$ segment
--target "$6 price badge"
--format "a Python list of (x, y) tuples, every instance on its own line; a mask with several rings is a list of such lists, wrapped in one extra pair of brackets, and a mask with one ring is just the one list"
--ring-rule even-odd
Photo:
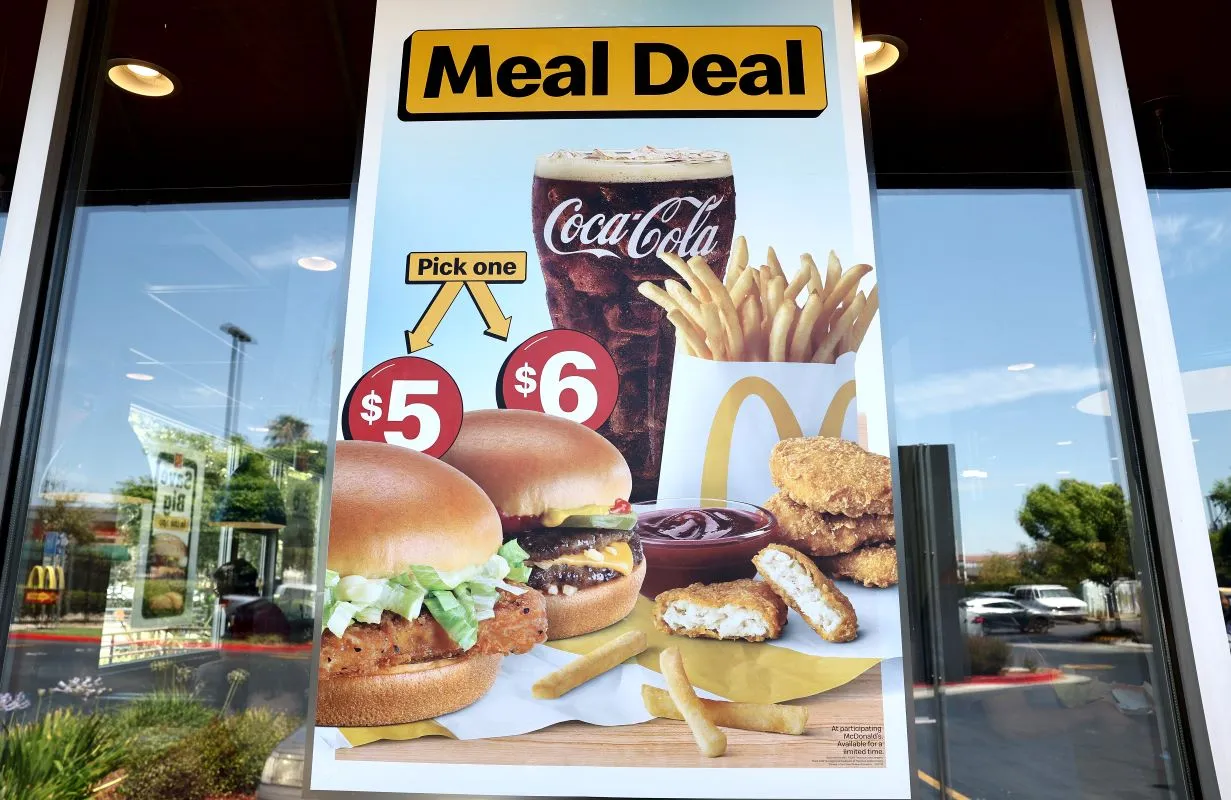
[(583, 333), (566, 329), (555, 329), (532, 336), (515, 349), (502, 366), (497, 384), (497, 403), (502, 408), (534, 410), (562, 417), (597, 430), (606, 421), (614, 409), (619, 385), (618, 371), (611, 356), (600, 343)]
[(343, 417), (343, 433), (346, 439), (381, 442), (413, 449), (435, 457), (443, 455), (456, 439), (461, 427), (463, 408), (461, 393), (456, 383), (443, 367), (427, 359), (405, 356), (384, 361), (368, 372), (355, 384), (346, 400)]

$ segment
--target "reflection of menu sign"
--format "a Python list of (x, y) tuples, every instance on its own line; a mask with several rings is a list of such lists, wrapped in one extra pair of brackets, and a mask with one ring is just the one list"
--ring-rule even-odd
[(153, 524), (153, 532), (186, 535), (191, 531), (197, 473), (197, 462), (186, 459), (182, 453), (164, 454), (159, 458)]

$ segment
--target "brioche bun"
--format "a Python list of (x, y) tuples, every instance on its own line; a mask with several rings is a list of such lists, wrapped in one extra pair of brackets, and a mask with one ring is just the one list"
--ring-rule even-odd
[(463, 472), (479, 485), (501, 513), (507, 516), (538, 516), (551, 509), (567, 509), (590, 505), (609, 507), (618, 499), (627, 499), (631, 491), (631, 472), (619, 450), (598, 433), (578, 423), (536, 411), (492, 409), (466, 412), (457, 439), (442, 459)]
[(477, 654), (397, 667), (368, 675), (323, 677), (319, 680), (317, 696), (317, 724), (327, 726), (370, 726), (400, 724), (429, 719), (467, 707), (482, 697), (494, 685), (500, 666), (502, 656)]
[(445, 572), (485, 563), (502, 545), (502, 529), (499, 516), (481, 488), (459, 471), (430, 456), (398, 446), (362, 441), (339, 441), (336, 446), (327, 560), (328, 568), (344, 576), (359, 575), (370, 578), (386, 578), (404, 571), (411, 565), (430, 566)]
[(603, 629), (624, 619), (631, 613), (637, 601), (646, 573), (645, 559), (628, 575), (582, 589), (571, 595), (545, 595), (548, 620), (548, 640), (554, 640), (568, 638)]

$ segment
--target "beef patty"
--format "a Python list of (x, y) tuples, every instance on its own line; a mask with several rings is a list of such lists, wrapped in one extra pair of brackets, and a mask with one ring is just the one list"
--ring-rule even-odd
[(634, 530), (625, 531), (605, 529), (542, 529), (518, 534), (515, 538), (529, 555), (527, 562), (533, 566), (528, 582), (534, 589), (551, 592), (550, 587), (569, 586), (582, 589), (622, 577), (622, 573), (610, 568), (556, 564), (545, 569), (534, 564), (551, 561), (565, 555), (579, 554), (591, 549), (602, 552), (604, 548), (618, 542), (628, 543), (632, 553), (634, 566), (640, 564), (644, 558), (640, 540)]

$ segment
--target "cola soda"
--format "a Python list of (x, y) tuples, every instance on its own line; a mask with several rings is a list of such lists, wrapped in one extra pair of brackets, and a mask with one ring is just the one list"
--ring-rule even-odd
[(632, 501), (656, 499), (675, 345), (675, 331), (662, 309), (638, 293), (638, 283), (679, 278), (658, 256), (668, 250), (686, 260), (701, 255), (722, 278), (734, 235), (735, 195), (730, 156), (720, 151), (644, 148), (633, 150), (561, 151), (537, 158), (532, 193), (532, 225), (554, 327), (582, 331), (605, 345), (620, 372), (619, 394), (614, 411), (599, 432), (620, 449), (633, 472)]

